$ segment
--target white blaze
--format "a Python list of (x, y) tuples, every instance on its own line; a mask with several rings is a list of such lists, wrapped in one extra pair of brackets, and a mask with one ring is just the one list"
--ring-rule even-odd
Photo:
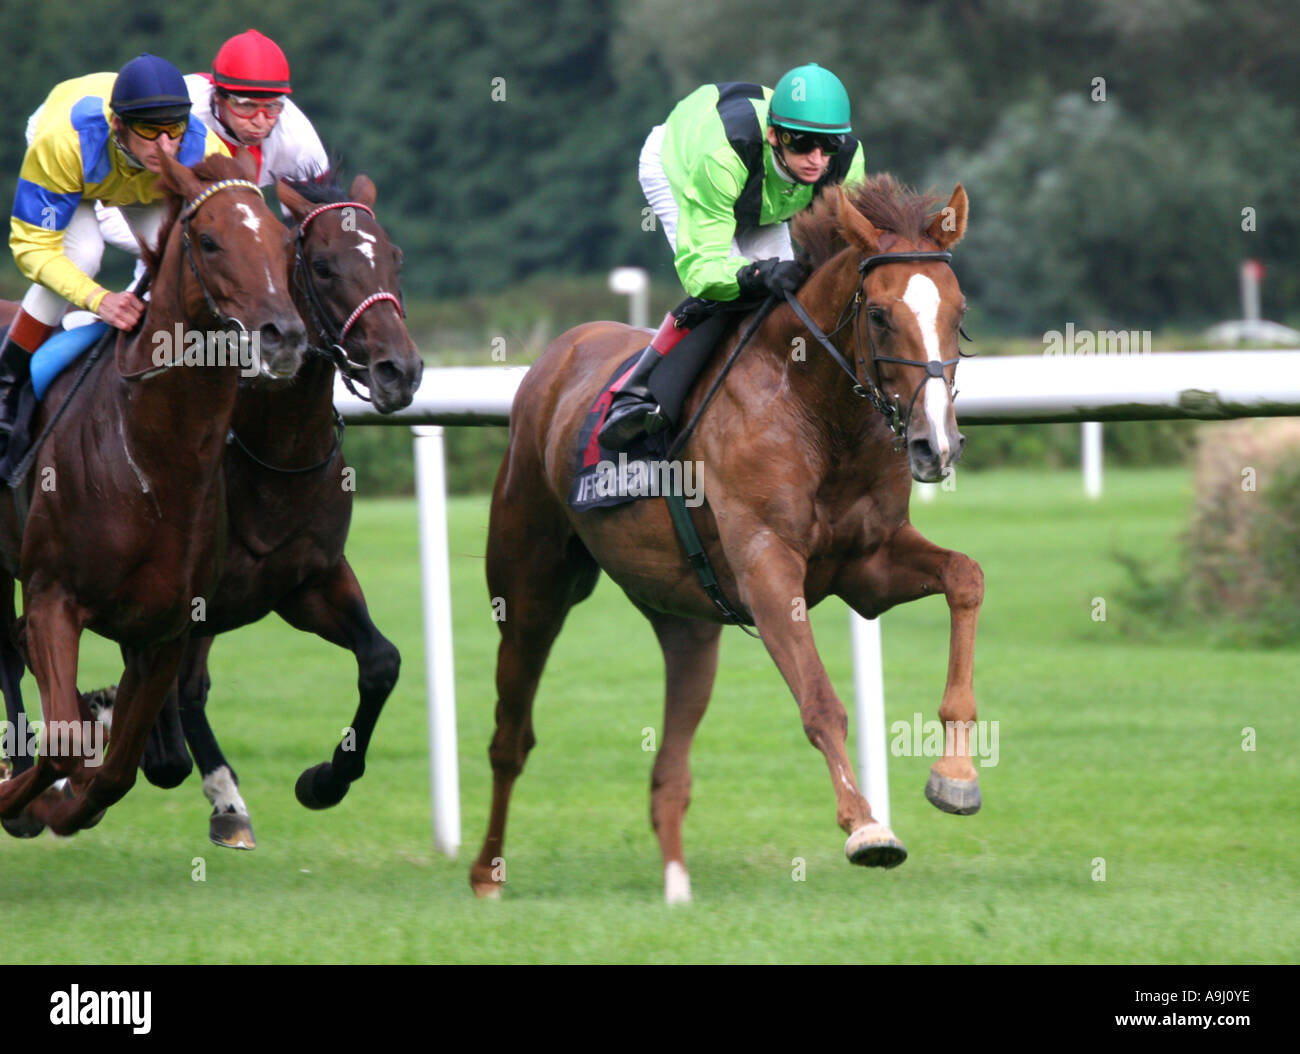
[[(941, 357), (937, 327), (937, 318), (941, 297), (933, 279), (915, 273), (910, 279), (901, 299), (916, 317), (927, 358), (932, 361), (941, 361)], [(923, 396), (925, 413), (931, 427), (932, 437), (942, 458), (946, 457), (950, 450), (945, 422), (948, 400), (946, 383), (925, 383)]]
[(259, 232), (260, 226), (260, 222), (249, 205), (245, 203), (238, 203), (236, 207), (244, 213), (243, 224), (255, 233)]
[(376, 237), (362, 231), (355, 231), (364, 241), (360, 242), (355, 248), (368, 258), (373, 270), (376, 267), (373, 247), (373, 243), (377, 241)]

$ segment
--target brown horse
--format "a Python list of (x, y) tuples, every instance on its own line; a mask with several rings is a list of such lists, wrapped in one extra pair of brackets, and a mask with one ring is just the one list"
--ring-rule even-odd
[(359, 667), (359, 706), (348, 734), (328, 761), (305, 771), (297, 783), (297, 797), (308, 808), (336, 805), (364, 770), (366, 751), (379, 714), (398, 677), (400, 654), (371, 621), (363, 593), (344, 554), (354, 490), (345, 461), (333, 403), (335, 366), (367, 387), (377, 409), (390, 413), (409, 405), (421, 378), (424, 363), (405, 326), (400, 300), (401, 253), (373, 215), (376, 188), (369, 178), (358, 175), (346, 196), (339, 187), (280, 183), (278, 194), (296, 222), (290, 278), (312, 351), (292, 386), (243, 389), (237, 399), (225, 463), (229, 524), (228, 546), (220, 581), (208, 600), (205, 621), (196, 627), (184, 654), (179, 685), (179, 711), (168, 705), (141, 763), (147, 778), (160, 786), (173, 786), (188, 776), (192, 749), (210, 804), (209, 838), (219, 846), (254, 849), (252, 825), (234, 771), (220, 749), (204, 711), (209, 689), (208, 658), (214, 635), (255, 622), (274, 610), (292, 625), (354, 652)]
[[(61, 835), (86, 827), (131, 788), (145, 741), (173, 680), (196, 615), (215, 584), (225, 546), (226, 515), (222, 463), (243, 360), (223, 339), (218, 355), (195, 362), (189, 344), (159, 357), (173, 333), (205, 335), (208, 349), (234, 325), (260, 340), (261, 372), (269, 378), (291, 378), (301, 364), (306, 332), (285, 284), (288, 239), (254, 183), (251, 157), (236, 159), (210, 157), (190, 170), (164, 157), (159, 185), (172, 195), (171, 212), (160, 233), (160, 253), (146, 253), (155, 278), (144, 321), (133, 339), (123, 334), (85, 377), (84, 386), (38, 447), (38, 458), (21, 495), (29, 507), (25, 527), (11, 502), (0, 517), (0, 591), (9, 588), (0, 639), (7, 682), (11, 682), (20, 638), (12, 600), (14, 578), (23, 583), (24, 609), (21, 643), (40, 690), (47, 739), (36, 765), (0, 786), (0, 816), (45, 824)], [(125, 662), (108, 757), (81, 750), (50, 749), (50, 729), (87, 728), (91, 717), (75, 689), (78, 643), (85, 628), (119, 642)], [(34, 429), (38, 437), (69, 394), (72, 378), (66, 373), (47, 394)], [(62, 776), (70, 777), (71, 794), (41, 793)]]
[[(804, 731), (827, 760), (848, 858), (856, 864), (891, 867), (907, 855), (894, 833), (874, 819), (845, 752), (847, 717), (818, 655), (804, 610), (833, 594), (871, 618), (899, 603), (942, 592), (952, 612), (948, 679), (939, 713), (945, 721), (974, 720), (973, 646), (984, 581), (975, 561), (926, 541), (908, 520), (911, 477), (933, 481), (947, 472), (963, 446), (950, 397), (964, 300), (945, 253), (965, 232), (968, 198), (959, 185), (940, 214), (930, 217), (940, 199), (916, 196), (884, 175), (848, 193), (836, 189), (796, 222), (795, 234), (815, 270), (797, 295), (819, 329), (831, 332), (844, 364), (817, 346), (814, 332), (786, 305), (770, 313), (725, 379), (681, 454), (707, 470), (706, 500), (694, 520), (729, 604), (754, 623), (799, 705)], [(663, 502), (645, 501), (576, 513), (567, 504), (583, 417), (619, 363), (645, 344), (644, 332), (599, 321), (559, 336), (527, 374), (513, 403), (509, 447), (493, 493), (487, 552), (489, 594), (506, 602), (497, 669), (496, 731), (489, 752), (494, 778), (489, 830), (469, 878), (478, 896), (499, 895), (509, 795), (534, 742), (531, 709), (546, 657), (570, 607), (590, 594), (603, 567), (651, 622), (665, 656), (667, 687), (662, 745), (653, 768), (651, 816), (660, 843), (668, 902), (691, 899), (680, 834), (690, 792), (689, 746), (709, 700), (716, 670), (721, 617), (682, 552)], [(977, 775), (963, 737), (949, 737), (946, 754), (933, 766), (926, 797), (946, 812), (971, 813), (979, 806)], [(699, 381), (683, 416), (688, 419), (723, 366), (721, 353)], [(897, 450), (889, 422), (859, 397), (866, 391), (890, 415), (906, 443), (906, 456)]]

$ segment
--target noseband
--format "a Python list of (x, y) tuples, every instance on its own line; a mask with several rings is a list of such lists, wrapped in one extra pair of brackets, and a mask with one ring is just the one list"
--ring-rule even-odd
[(340, 326), (335, 327), (311, 278), (304, 251), (306, 233), (309, 225), (320, 214), (333, 209), (344, 208), (359, 209), (374, 217), (373, 210), (364, 204), (351, 201), (325, 203), (307, 214), (299, 224), (295, 240), (294, 281), (308, 303), (316, 330), (329, 342), (329, 346), (322, 350), (333, 362), (348, 389), (359, 398), (369, 402), (371, 397), (357, 390), (355, 384), (368, 367), (349, 358), (343, 345), (349, 332), (366, 310), (378, 303), (391, 300), (401, 317), (405, 318), (404, 306), (398, 296), (386, 291), (377, 292), (363, 299)]
[[(838, 316), (836, 325), (829, 334), (823, 333), (792, 293), (786, 293), (786, 300), (804, 325), (852, 380), (854, 394), (869, 401), (874, 408), (884, 416), (891, 430), (901, 443), (906, 444), (908, 424), (915, 401), (929, 379), (944, 378), (944, 369), (957, 363), (960, 357), (948, 360), (922, 362), (898, 357), (877, 355), (869, 325), (866, 326), (869, 364), (879, 378), (879, 363), (885, 362), (924, 369), (926, 375), (915, 388), (905, 411), (901, 408), (897, 394), (891, 400), (873, 377), (863, 354), (861, 310), (865, 302), (863, 294), (866, 278), (872, 268), (889, 263), (927, 261), (951, 262), (951, 253), (944, 251), (916, 251), (895, 253), (879, 253), (864, 257), (858, 264), (860, 280), (852, 297)], [(829, 339), (855, 319), (854, 332), (860, 376)], [(949, 397), (955, 397), (955, 392), (949, 384)]]

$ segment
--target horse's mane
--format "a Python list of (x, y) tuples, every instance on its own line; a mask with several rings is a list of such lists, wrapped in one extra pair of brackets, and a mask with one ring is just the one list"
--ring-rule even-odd
[[(914, 243), (919, 243), (934, 213), (944, 200), (940, 197), (919, 193), (912, 188), (899, 182), (890, 173), (879, 173), (845, 191), (848, 201), (876, 227), (893, 232)], [(793, 237), (801, 248), (800, 260), (812, 271), (848, 246), (831, 201), (823, 194), (817, 197), (812, 206), (793, 220)]]
[[(146, 247), (142, 251), (142, 258), (152, 278), (157, 276), (162, 255), (173, 227), (177, 221), (181, 210), (187, 202), (184, 198), (171, 193), (166, 200), (164, 216), (159, 228), (156, 252)], [(190, 168), (199, 180), (209, 183), (227, 179), (248, 179), (248, 173), (234, 158), (218, 154), (211, 154)]]
[(350, 195), (337, 180), (332, 167), (330, 177), (326, 181), (308, 180), (285, 180), (286, 185), (312, 204), (326, 204), (350, 201)]

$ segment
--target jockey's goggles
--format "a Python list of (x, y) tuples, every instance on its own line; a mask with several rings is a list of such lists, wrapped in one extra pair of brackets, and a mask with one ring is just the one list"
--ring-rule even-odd
[(838, 153), (844, 144), (844, 136), (799, 132), (783, 129), (779, 133), (779, 140), (785, 150), (800, 155), (810, 153), (815, 149), (820, 149), (827, 157)]
[(123, 119), (126, 126), (130, 131), (146, 141), (156, 141), (163, 133), (173, 140), (180, 140), (184, 135), (188, 126), (188, 117), (173, 122), (159, 123)]
[(285, 107), (285, 97), (281, 95), (273, 96), (251, 97), (222, 93), (222, 97), (232, 113), (241, 118), (250, 119), (261, 113), (273, 120), (279, 117)]

